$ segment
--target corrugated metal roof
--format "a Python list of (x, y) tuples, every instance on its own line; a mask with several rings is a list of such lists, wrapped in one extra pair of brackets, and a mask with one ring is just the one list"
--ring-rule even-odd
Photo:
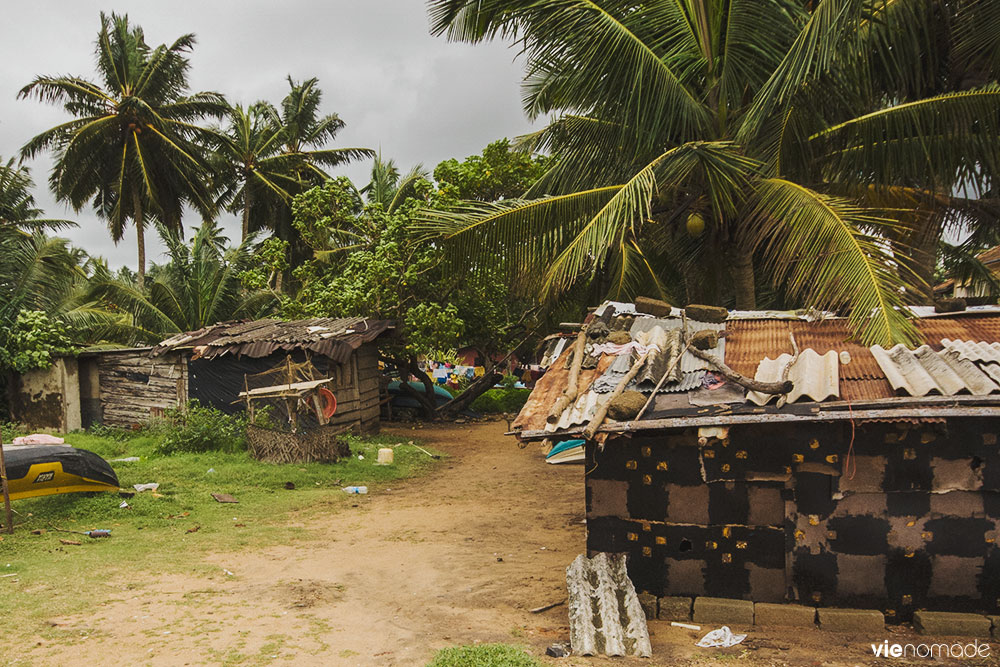
[(871, 348), (872, 352), (894, 390), (898, 393), (914, 396), (970, 394), (975, 395), (986, 395), (1000, 390), (998, 385), (972, 361), (960, 358), (960, 352), (954, 349), (937, 352), (926, 344), (912, 351), (900, 344), (888, 350), (876, 345)]
[[(688, 334), (703, 328), (725, 331), (725, 337), (713, 353), (739, 374), (753, 378), (765, 357), (774, 369), (763, 368), (762, 375), (780, 374), (782, 354), (787, 361), (793, 352), (792, 333), (798, 348), (816, 358), (802, 363), (801, 377), (791, 376), (795, 388), (788, 399), (821, 401), (837, 396), (848, 402), (870, 402), (897, 396), (897, 392), (875, 354), (885, 359), (890, 351), (869, 348), (854, 341), (847, 320), (813, 312), (775, 313), (749, 313), (716, 325), (688, 321)], [(893, 377), (901, 393), (910, 393), (904, 387), (911, 382), (917, 397), (935, 393), (957, 392), (979, 396), (1000, 392), (1000, 308), (946, 315), (917, 313), (914, 321), (926, 344), (920, 349), (900, 353), (901, 362), (885, 362), (904, 378)], [(549, 408), (564, 387), (568, 373), (563, 364), (557, 364), (540, 381), (513, 428), (541, 434)], [(597, 373), (585, 371), (580, 380), (580, 392), (610, 392), (631, 367), (633, 356), (612, 357), (602, 356)], [(665, 332), (680, 326), (677, 309), (668, 317), (612, 313), (599, 308), (610, 328), (629, 322), (632, 335), (659, 327)], [(707, 368), (707, 364), (688, 352), (682, 357), (683, 383), (668, 384), (663, 390), (689, 391), (701, 385), (697, 370)], [(920, 378), (907, 379), (898, 364), (908, 365), (907, 355), (934, 379), (934, 386), (920, 384)], [(662, 359), (659, 369), (647, 368), (641, 376), (650, 391), (666, 369)], [(598, 397), (587, 397), (581, 406), (571, 406), (578, 414), (563, 415), (566, 422), (583, 422), (588, 401), (598, 401)], [(672, 410), (678, 415), (680, 406), (674, 398)], [(816, 361), (818, 368), (805, 369)]]
[[(680, 330), (682, 325), (681, 317), (660, 318), (644, 317), (635, 319), (630, 333), (634, 338), (640, 333), (659, 327), (666, 331)], [(686, 350), (680, 360), (680, 372), (687, 373), (700, 370), (710, 370), (708, 363)], [(718, 332), (725, 330), (726, 323), (706, 323), (688, 319), (686, 332), (689, 337), (698, 331), (707, 330)], [(647, 377), (640, 375), (639, 380), (652, 379), (653, 384), (659, 381), (666, 369), (666, 363), (654, 358), (653, 366), (657, 367), (659, 372), (652, 371)], [(725, 338), (720, 338), (717, 346), (706, 351), (721, 359), (725, 359)]]
[(278, 350), (291, 351), (299, 348), (325, 356), (339, 362), (346, 361), (352, 352), (361, 345), (374, 340), (395, 327), (391, 321), (356, 318), (315, 318), (291, 321), (268, 319), (220, 323), (195, 331), (178, 334), (163, 341), (151, 351), (151, 357), (171, 350), (195, 348), (197, 356), (211, 358), (229, 353), (256, 358), (268, 356)]
[(607, 393), (600, 393), (590, 390), (579, 395), (576, 401), (565, 409), (556, 424), (545, 424), (546, 431), (554, 432), (572, 427), (589, 423), (594, 417), (599, 406), (607, 403), (611, 395)]
[[(802, 351), (792, 365), (793, 355), (783, 354), (776, 359), (765, 358), (760, 363), (754, 377), (757, 381), (774, 382), (782, 381), (787, 365), (792, 364), (788, 370), (787, 377), (793, 384), (793, 388), (787, 395), (787, 402), (793, 403), (804, 397), (817, 401), (839, 396), (839, 375), (840, 359), (838, 353), (832, 350), (821, 355), (811, 348)], [(773, 400), (777, 400), (777, 395), (749, 392), (746, 399), (758, 405), (764, 405)]]
[[(569, 370), (564, 363), (554, 363), (537, 382), (527, 401), (511, 425), (515, 430), (544, 430), (548, 413), (557, 398), (563, 393), (569, 378)], [(581, 391), (586, 392), (595, 379), (604, 373), (614, 358), (604, 354), (595, 369), (581, 369), (579, 383)]]
[(609, 554), (602, 552), (589, 559), (581, 553), (566, 570), (571, 645), (574, 654), (586, 656), (594, 655), (651, 657), (652, 651), (645, 616), (634, 587), (627, 573), (625, 554)]

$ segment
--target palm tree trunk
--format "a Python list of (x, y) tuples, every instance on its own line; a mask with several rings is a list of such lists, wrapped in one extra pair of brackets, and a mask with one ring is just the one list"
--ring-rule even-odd
[(133, 190), (133, 214), (137, 237), (138, 257), (137, 280), (137, 286), (140, 291), (144, 290), (145, 269), (146, 259), (144, 239), (144, 232), (143, 209), (141, 199), (137, 191)]
[(735, 294), (736, 308), (744, 310), (752, 310), (756, 308), (755, 282), (753, 259), (752, 253), (744, 249), (738, 248), (735, 253), (733, 268), (733, 274), (735, 286)]
[[(942, 216), (936, 212), (920, 219), (913, 230), (910, 241), (910, 252), (913, 263), (913, 271), (922, 282), (917, 293), (912, 296), (916, 304), (928, 305), (933, 303), (934, 274), (937, 261), (937, 251), (942, 231)], [(906, 249), (900, 250), (905, 257)]]
[(250, 214), (251, 204), (251, 196), (249, 190), (248, 185), (244, 185), (244, 205), (242, 215), (242, 241), (245, 242), (249, 235)]

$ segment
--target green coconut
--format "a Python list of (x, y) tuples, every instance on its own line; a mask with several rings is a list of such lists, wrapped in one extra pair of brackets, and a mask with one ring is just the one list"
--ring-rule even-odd
[(692, 237), (698, 237), (704, 232), (705, 226), (705, 220), (698, 212), (693, 212), (689, 214), (686, 223), (686, 227), (688, 234)]

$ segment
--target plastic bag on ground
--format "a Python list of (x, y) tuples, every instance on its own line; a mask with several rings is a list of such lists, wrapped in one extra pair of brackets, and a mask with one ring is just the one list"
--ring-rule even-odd
[(727, 625), (721, 628), (709, 632), (695, 645), (705, 648), (710, 648), (714, 647), (725, 648), (733, 646), (742, 642), (748, 636), (745, 634), (734, 634)]

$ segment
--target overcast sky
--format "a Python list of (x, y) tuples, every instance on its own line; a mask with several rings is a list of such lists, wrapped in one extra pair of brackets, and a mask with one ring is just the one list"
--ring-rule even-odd
[[(317, 76), (324, 94), (323, 113), (337, 112), (346, 123), (334, 145), (379, 148), (385, 158), (394, 158), (404, 171), (419, 161), (431, 168), (443, 159), (473, 155), (494, 139), (521, 134), (532, 128), (520, 108), (520, 65), (514, 61), (515, 51), (500, 43), (469, 46), (430, 36), (424, 0), (199, 0), (94, 2), (90, 0), (4, 2), (0, 54), (0, 153), (6, 161), (33, 135), (68, 119), (63, 109), (31, 100), (17, 100), (17, 92), (36, 75), (74, 75), (94, 79), (94, 45), (101, 11), (127, 13), (131, 21), (142, 26), (149, 44), (169, 43), (184, 33), (196, 33), (198, 43), (191, 54), (191, 89), (223, 92), (231, 102), (249, 103), (264, 98), (277, 104), (287, 91), (286, 75), (301, 79)], [(88, 210), (76, 213), (56, 203), (46, 187), (50, 163), (47, 157), (30, 162), (37, 201), (49, 216), (75, 219), (81, 226), (64, 234), (92, 254), (106, 256), (113, 266), (135, 266), (135, 235), (129, 234), (117, 247), (111, 242), (105, 225)], [(360, 184), (367, 182), (370, 161), (340, 170)], [(162, 247), (154, 233), (147, 236), (147, 255), (152, 262), (161, 258)], [(223, 221), (232, 239), (240, 234), (235, 219)], [(188, 216), (185, 226), (197, 226), (198, 220)]]

